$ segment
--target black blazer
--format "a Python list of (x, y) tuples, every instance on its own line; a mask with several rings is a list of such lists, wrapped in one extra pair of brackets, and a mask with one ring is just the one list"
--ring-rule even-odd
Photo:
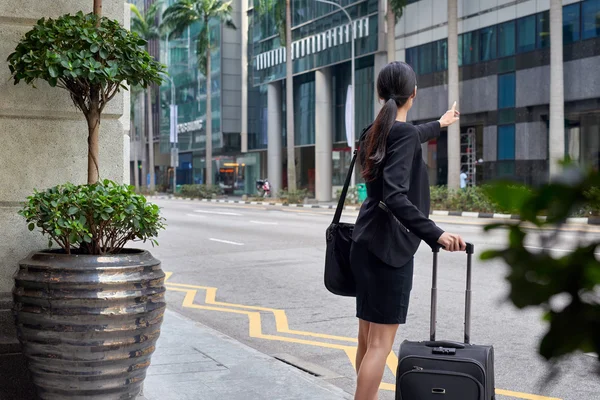
[[(353, 242), (367, 246), (371, 252), (388, 265), (401, 268), (414, 256), (422, 240), (433, 247), (443, 232), (435, 223), (428, 218), (430, 206), (430, 193), (427, 167), (423, 159), (421, 144), (439, 136), (440, 132), (440, 124), (436, 121), (416, 126), (408, 123), (396, 121), (388, 135), (386, 156), (377, 179), (367, 184), (368, 197), (362, 206), (353, 233)], [(369, 133), (365, 133), (361, 139), (361, 146), (365, 136)]]

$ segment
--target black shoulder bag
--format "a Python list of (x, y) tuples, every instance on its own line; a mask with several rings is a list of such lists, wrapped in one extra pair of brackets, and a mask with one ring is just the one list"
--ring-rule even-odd
[(325, 286), (331, 293), (342, 296), (356, 296), (356, 284), (350, 266), (350, 254), (354, 224), (344, 223), (340, 223), (341, 215), (344, 208), (346, 198), (358, 152), (356, 150), (353, 155), (349, 169), (333, 220), (326, 232), (326, 252), (324, 278)]

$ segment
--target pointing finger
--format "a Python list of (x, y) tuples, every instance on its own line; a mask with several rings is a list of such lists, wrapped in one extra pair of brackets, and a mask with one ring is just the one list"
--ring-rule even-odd
[(456, 111), (456, 107), (457, 103), (456, 100), (453, 104), (452, 109), (452, 111)]

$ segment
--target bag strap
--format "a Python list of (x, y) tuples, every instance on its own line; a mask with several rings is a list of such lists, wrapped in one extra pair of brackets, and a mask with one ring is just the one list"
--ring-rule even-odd
[(338, 224), (340, 221), (342, 212), (344, 208), (345, 202), (351, 179), (357, 157), (358, 151), (355, 149), (346, 178), (342, 192), (339, 199), (335, 214), (333, 220), (332, 224)]

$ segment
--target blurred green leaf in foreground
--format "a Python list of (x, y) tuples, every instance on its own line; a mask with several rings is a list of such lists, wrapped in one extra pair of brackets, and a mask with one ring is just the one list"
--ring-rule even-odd
[(517, 308), (534, 307), (540, 308), (548, 325), (548, 329), (539, 345), (539, 353), (547, 360), (556, 361), (563, 356), (579, 351), (600, 353), (600, 262), (595, 254), (600, 248), (598, 235), (591, 237), (581, 234), (572, 252), (562, 252), (558, 254), (548, 251), (530, 250), (526, 245), (532, 245), (531, 236), (535, 236), (540, 242), (534, 246), (549, 249), (561, 247), (561, 226), (574, 211), (597, 206), (600, 201), (600, 171), (586, 171), (566, 162), (562, 174), (543, 186), (532, 188), (504, 182), (494, 184), (486, 189), (492, 201), (505, 209), (518, 212), (521, 218), (519, 222), (510, 222), (488, 225), (485, 230), (504, 229), (508, 231), (509, 245), (504, 249), (486, 251), (482, 256), (482, 260), (503, 259), (510, 269), (507, 278), (510, 285), (509, 298)]

